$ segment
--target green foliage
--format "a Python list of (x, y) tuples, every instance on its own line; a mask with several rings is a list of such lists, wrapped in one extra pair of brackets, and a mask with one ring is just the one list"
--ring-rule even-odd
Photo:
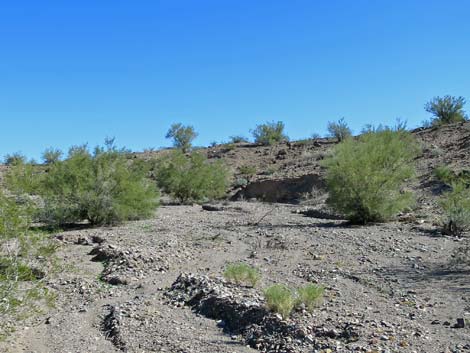
[(313, 310), (321, 301), (323, 299), (324, 289), (323, 287), (312, 284), (308, 284), (304, 286), (297, 289), (296, 294), (297, 299), (296, 306), (303, 304), (309, 311), (313, 311)]
[(61, 157), (62, 157), (63, 153), (61, 150), (57, 149), (51, 147), (51, 148), (46, 149), (42, 154), (42, 159), (43, 161), (46, 165), (55, 163), (59, 161), (60, 161)]
[(192, 126), (185, 126), (180, 123), (172, 124), (166, 135), (166, 139), (173, 139), (173, 144), (176, 148), (180, 148), (185, 153), (191, 149), (192, 145), (192, 141), (196, 138), (198, 134), (197, 134)]
[(431, 119), (431, 124), (436, 126), (465, 121), (468, 119), (463, 108), (466, 102), (464, 96), (456, 97), (448, 95), (442, 97), (435, 97), (425, 105), (425, 110), (433, 115)]
[(248, 165), (244, 165), (240, 167), (239, 168), (239, 173), (244, 176), (248, 178), (251, 177), (256, 174), (256, 168), (257, 167)]
[(376, 126), (372, 124), (366, 124), (363, 128), (361, 132), (362, 134), (371, 133), (375, 133), (380, 132), (386, 130), (399, 131), (404, 132), (408, 130), (407, 127), (407, 121), (399, 118), (397, 118), (396, 121), (395, 125), (393, 126), (384, 125), (380, 124)]
[(7, 184), (12, 191), (36, 194), (43, 202), (43, 206), (38, 213), (38, 220), (52, 226), (60, 226), (85, 220), (89, 221), (93, 225), (115, 224), (127, 220), (143, 218), (150, 216), (158, 205), (158, 193), (155, 186), (146, 179), (146, 171), (140, 163), (130, 164), (127, 160), (122, 150), (118, 150), (110, 145), (107, 150), (97, 146), (92, 154), (85, 146), (74, 146), (69, 151), (67, 159), (50, 164), (46, 172), (36, 173), (28, 166), (20, 166), (11, 170), (11, 174), (7, 176)]
[(42, 283), (42, 279), (45, 275), (54, 253), (56, 246), (48, 237), (41, 234), (36, 234), (29, 231), (31, 210), (27, 202), (20, 205), (0, 192), (0, 339), (9, 332), (8, 321), (15, 320), (27, 316), (35, 311), (37, 301), (51, 297)]
[(231, 151), (235, 149), (236, 147), (237, 146), (233, 143), (225, 143), (227, 144), (223, 144), (223, 146), (226, 152), (227, 151)]
[(403, 184), (415, 175), (413, 161), (419, 152), (419, 148), (412, 135), (407, 132), (388, 129), (375, 133), (371, 132), (360, 136), (358, 140), (347, 139), (335, 147), (332, 155), (324, 161), (327, 171), (327, 184), (329, 191), (328, 204), (337, 211), (344, 214), (347, 218), (356, 223), (366, 223), (372, 221), (384, 221), (391, 218), (401, 211), (412, 205), (413, 197), (411, 193), (401, 191)]
[(466, 187), (470, 187), (470, 172), (467, 170), (462, 170), (458, 172), (445, 165), (437, 166), (434, 171), (434, 175), (436, 179), (448, 185), (458, 184), (462, 184), (466, 186)]
[(8, 173), (5, 174), (5, 181), (10, 191), (18, 195), (22, 194), (26, 194), (31, 195), (35, 193), (39, 185), (39, 178), (38, 174), (42, 174), (40, 168), (29, 163), (23, 164), (17, 164), (8, 170)]
[(253, 287), (257, 284), (260, 279), (260, 273), (256, 268), (252, 267), (247, 264), (243, 263), (235, 263), (227, 265), (224, 276), (227, 280), (235, 282), (237, 284), (245, 283), (250, 285)]
[(16, 152), (14, 153), (5, 155), (4, 160), (4, 164), (7, 165), (12, 166), (21, 164), (25, 164), (27, 160), (26, 156), (24, 155), (20, 152)]
[(444, 212), (443, 228), (446, 233), (452, 235), (460, 235), (464, 232), (470, 230), (470, 188), (462, 182), (452, 183), (452, 191), (447, 193), (440, 202), (440, 204)]
[(256, 127), (252, 132), (255, 142), (264, 145), (272, 145), (289, 139), (287, 135), (285, 135), (284, 130), (285, 127), (283, 122), (280, 121), (276, 122), (268, 122), (264, 124), (258, 125)]
[(352, 136), (352, 132), (345, 121), (344, 118), (342, 118), (336, 122), (328, 122), (327, 130), (330, 135), (331, 136), (335, 138), (340, 142)]
[(232, 143), (245, 143), (249, 142), (247, 138), (243, 136), (237, 135), (233, 136), (230, 136), (229, 140), (231, 144)]
[(182, 203), (190, 201), (202, 201), (206, 199), (216, 199), (224, 196), (228, 186), (229, 178), (229, 174), (227, 169), (221, 161), (210, 163), (202, 154), (194, 152), (190, 156), (186, 156), (182, 151), (175, 151), (166, 158), (162, 160), (157, 168), (157, 181), (159, 186), (167, 193), (171, 195)]
[(440, 181), (446, 184), (449, 184), (455, 177), (454, 173), (453, 172), (449, 167), (445, 165), (437, 166), (434, 170), (434, 176)]
[(295, 305), (295, 299), (293, 291), (288, 287), (284, 285), (276, 284), (269, 287), (265, 290), (264, 295), (266, 300), (266, 304), (269, 310), (278, 313), (284, 318), (288, 318)]

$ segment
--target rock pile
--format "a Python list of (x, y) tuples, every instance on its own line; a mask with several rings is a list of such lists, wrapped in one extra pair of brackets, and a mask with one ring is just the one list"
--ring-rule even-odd
[(354, 325), (346, 325), (340, 328), (329, 328), (311, 321), (312, 317), (305, 317), (305, 311), (295, 313), (290, 319), (284, 320), (280, 315), (269, 312), (265, 307), (264, 301), (255, 289), (249, 288), (232, 286), (221, 279), (215, 279), (205, 276), (189, 274), (181, 274), (166, 293), (170, 303), (176, 305), (182, 304), (192, 307), (195, 312), (218, 321), (219, 326), (227, 333), (240, 336), (246, 344), (263, 352), (301, 352), (314, 350), (331, 349), (333, 341), (336, 346), (357, 341), (360, 333)]

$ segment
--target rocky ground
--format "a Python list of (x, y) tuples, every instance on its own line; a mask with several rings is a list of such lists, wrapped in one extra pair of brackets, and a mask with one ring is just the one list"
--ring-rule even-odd
[[(55, 236), (62, 245), (58, 254), (64, 269), (51, 277), (46, 285), (58, 294), (55, 307), (29, 319), (0, 346), (0, 351), (13, 353), (158, 352), (357, 352), (470, 352), (470, 271), (449, 266), (450, 255), (462, 242), (434, 231), (435, 227), (427, 219), (365, 226), (351, 226), (341, 220), (329, 219), (317, 212), (303, 212), (303, 206), (249, 202), (228, 202), (211, 211), (203, 210), (201, 206), (162, 206), (152, 220), (131, 222), (121, 227), (71, 230)], [(309, 282), (323, 284), (326, 289), (324, 301), (314, 312), (297, 311), (287, 320), (266, 311), (262, 289), (275, 282), (296, 286)], [(254, 288), (233, 285), (222, 279), (222, 273), (227, 262), (244, 261), (259, 268), (262, 273), (261, 283)]]

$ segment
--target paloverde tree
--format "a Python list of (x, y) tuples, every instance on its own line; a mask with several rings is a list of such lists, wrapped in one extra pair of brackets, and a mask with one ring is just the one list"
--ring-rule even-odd
[(192, 146), (192, 142), (198, 135), (195, 130), (193, 126), (185, 126), (179, 123), (172, 124), (165, 137), (173, 140), (173, 144), (176, 148), (180, 148), (184, 153), (188, 152)]
[(468, 118), (463, 109), (466, 102), (465, 98), (461, 96), (458, 97), (447, 95), (443, 97), (435, 97), (431, 100), (425, 105), (425, 110), (433, 115), (431, 119), (431, 123), (436, 126), (441, 125), (453, 123), (466, 121)]
[(409, 132), (387, 128), (377, 132), (369, 132), (362, 135), (356, 140), (348, 138), (335, 147), (331, 156), (324, 160), (324, 165), (327, 169), (327, 184), (329, 193), (328, 204), (338, 212), (342, 214), (355, 223), (364, 223), (388, 220), (413, 204), (413, 195), (402, 189), (405, 183), (415, 176), (414, 158), (419, 154), (419, 148), (413, 136)]
[(59, 161), (63, 155), (63, 152), (59, 149), (54, 148), (50, 147), (52, 148), (47, 148), (42, 154), (42, 158), (43, 162), (47, 165), (55, 163)]
[(327, 130), (328, 130), (329, 135), (335, 138), (340, 142), (352, 136), (352, 132), (348, 125), (343, 117), (336, 122), (328, 122)]
[(285, 124), (281, 121), (276, 122), (272, 121), (273, 122), (268, 122), (264, 124), (257, 125), (255, 129), (251, 131), (254, 138), (255, 143), (259, 143), (263, 145), (272, 145), (280, 142), (289, 140), (288, 136), (284, 132)]

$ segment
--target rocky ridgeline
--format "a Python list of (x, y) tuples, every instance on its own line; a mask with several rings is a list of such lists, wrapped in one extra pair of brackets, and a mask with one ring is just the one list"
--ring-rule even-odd
[[(322, 324), (315, 324), (308, 318), (304, 318), (307, 314), (304, 310), (294, 313), (291, 319), (283, 320), (280, 315), (272, 313), (267, 310), (263, 299), (255, 289), (231, 285), (220, 279), (213, 279), (206, 276), (189, 274), (181, 274), (171, 287), (166, 294), (172, 304), (178, 306), (182, 304), (189, 306), (197, 313), (218, 321), (218, 325), (228, 334), (241, 336), (246, 345), (264, 352), (295, 352), (316, 351), (331, 352), (344, 345), (358, 340), (360, 332), (354, 324), (342, 324), (338, 327), (332, 325), (328, 327)], [(360, 346), (357, 351), (363, 350)]]

